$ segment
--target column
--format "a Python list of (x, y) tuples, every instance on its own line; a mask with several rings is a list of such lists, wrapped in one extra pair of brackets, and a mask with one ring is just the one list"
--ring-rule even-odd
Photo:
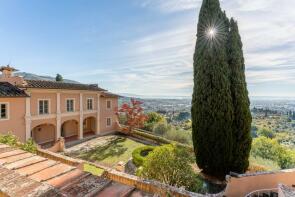
[(100, 134), (100, 94), (97, 94), (97, 105), (96, 103), (97, 107), (96, 109), (97, 109), (96, 125), (96, 133), (97, 135)]
[(30, 111), (31, 107), (31, 102), (30, 95), (28, 92), (29, 97), (26, 98), (26, 108), (25, 121), (26, 129), (25, 127), (26, 131), (26, 140), (30, 139), (32, 137), (31, 134), (31, 109)]
[(57, 108), (56, 111), (56, 140), (58, 140), (61, 136), (61, 112), (60, 97), (60, 93), (56, 93)]
[(83, 95), (84, 94), (80, 93), (80, 114), (79, 129), (79, 139), (83, 139)]

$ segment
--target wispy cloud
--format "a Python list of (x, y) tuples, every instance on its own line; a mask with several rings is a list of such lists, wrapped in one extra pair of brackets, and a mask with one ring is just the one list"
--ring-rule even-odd
[[(193, 55), (196, 38), (195, 36), (197, 28), (197, 14), (202, 1), (198, 0), (145, 0), (136, 2), (142, 9), (153, 10), (164, 16), (169, 15), (170, 20), (166, 22), (167, 27), (158, 27), (159, 30), (152, 33), (142, 34), (135, 39), (122, 42), (124, 45), (124, 52), (117, 59), (99, 63), (104, 64), (104, 68), (95, 70), (91, 72), (73, 73), (72, 76), (83, 76), (88, 79), (100, 76), (104, 85), (108, 86), (108, 83), (112, 83), (111, 90), (118, 92), (128, 92), (137, 94), (154, 95), (191, 95), (193, 73)], [(262, 88), (273, 83), (281, 83), (288, 86), (294, 90), (295, 78), (295, 13), (293, 10), (295, 6), (295, 1), (287, 0), (223, 0), (221, 3), (222, 8), (226, 10), (228, 15), (233, 17), (238, 20), (241, 34), (243, 39), (246, 65), (246, 73), (251, 95), (268, 95), (269, 88)], [(288, 90), (284, 93), (277, 91), (281, 94), (288, 94)]]

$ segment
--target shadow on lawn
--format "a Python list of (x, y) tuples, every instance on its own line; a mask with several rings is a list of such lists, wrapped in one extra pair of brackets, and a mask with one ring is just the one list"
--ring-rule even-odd
[(126, 140), (126, 138), (124, 138), (118, 137), (117, 139), (110, 141), (109, 142), (102, 146), (96, 147), (96, 148), (86, 152), (80, 153), (78, 157), (82, 159), (87, 160), (93, 162), (97, 161), (101, 161), (107, 158), (112, 157), (117, 157), (123, 154), (127, 151), (128, 148), (123, 146), (125, 145), (123, 144)]

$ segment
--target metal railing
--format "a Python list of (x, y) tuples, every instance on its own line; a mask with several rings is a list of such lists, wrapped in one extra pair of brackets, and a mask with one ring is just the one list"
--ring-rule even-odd
[(273, 193), (278, 193), (278, 188), (272, 188), (270, 189), (266, 189), (256, 190), (246, 195), (245, 197), (252, 197), (256, 196), (259, 197), (259, 196), (264, 194), (265, 196), (265, 194), (270, 196), (271, 197)]

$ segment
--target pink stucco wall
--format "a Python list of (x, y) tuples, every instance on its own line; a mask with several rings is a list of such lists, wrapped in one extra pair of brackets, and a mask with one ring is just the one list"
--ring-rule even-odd
[(32, 93), (31, 96), (31, 114), (32, 116), (37, 115), (39, 114), (38, 110), (38, 106), (39, 102), (38, 100), (42, 99), (46, 99), (49, 100), (49, 106), (50, 108), (49, 113), (51, 114), (55, 114), (56, 112), (56, 94), (54, 93)]
[(60, 109), (62, 113), (68, 112), (66, 110), (66, 100), (69, 99), (74, 99), (74, 103), (75, 105), (74, 109), (75, 111), (79, 111), (80, 109), (80, 94), (78, 93), (61, 93), (60, 96), (60, 103), (61, 107), (60, 108), (62, 109)]
[[(115, 111), (118, 107), (118, 98), (109, 98), (101, 97), (100, 104), (101, 109), (100, 114), (100, 125), (101, 133), (109, 132), (118, 130), (117, 129), (117, 125), (116, 123), (117, 121), (117, 117), (115, 113)], [(107, 126), (107, 119), (109, 116), (112, 120), (112, 124), (111, 126)], [(107, 100), (110, 100), (112, 104), (111, 105), (111, 109), (107, 109)]]
[[(97, 114), (96, 110), (98, 109), (97, 102), (99, 92), (85, 92), (66, 90), (49, 90), (47, 91), (43, 89), (38, 90), (34, 89), (28, 89), (27, 92), (30, 96), (31, 129), (34, 138), (39, 142), (47, 141), (53, 138), (52, 130), (49, 125), (53, 125), (55, 128), (54, 133), (55, 139), (57, 135), (56, 133), (58, 129), (56, 128), (57, 120), (57, 93), (60, 93), (60, 102), (61, 120), (60, 124), (63, 125), (64, 122), (74, 120), (76, 124), (67, 124), (64, 128), (65, 136), (69, 136), (78, 134), (80, 121), (80, 93), (83, 93), (83, 121), (87, 118), (92, 117), (93, 120), (88, 123), (88, 127), (85, 128), (85, 132), (90, 131), (97, 131)], [(26, 98), (0, 98), (0, 102), (4, 102), (9, 103), (9, 120), (0, 120), (0, 133), (4, 134), (8, 132), (11, 132), (17, 136), (23, 143), (26, 139), (26, 126), (25, 122), (26, 108)], [(117, 130), (117, 118), (115, 114), (115, 110), (118, 106), (118, 98), (110, 98), (100, 97), (100, 122), (99, 127), (100, 133), (105, 133)], [(43, 100), (41, 99), (49, 100), (49, 115), (39, 115), (39, 100)], [(73, 98), (75, 101), (75, 112), (67, 113), (66, 108), (66, 98)], [(87, 110), (87, 98), (93, 98), (93, 112)], [(107, 118), (112, 118), (112, 126), (107, 126)], [(112, 104), (111, 109), (107, 109), (107, 100), (110, 100)], [(43, 129), (36, 128), (41, 125)], [(48, 128), (48, 132), (43, 132)]]
[(8, 103), (9, 105), (9, 120), (0, 120), (0, 134), (6, 134), (10, 132), (18, 137), (20, 141), (25, 141), (25, 98), (0, 98), (0, 103)]

